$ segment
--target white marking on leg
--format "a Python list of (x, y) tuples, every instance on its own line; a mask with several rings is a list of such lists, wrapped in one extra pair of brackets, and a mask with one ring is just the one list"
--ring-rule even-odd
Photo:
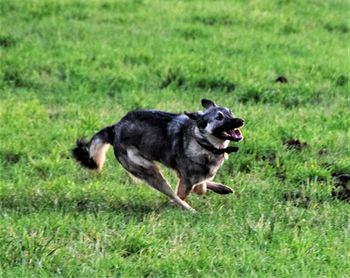
[(130, 161), (131, 161), (135, 164), (143, 167), (146, 168), (153, 166), (152, 162), (151, 162), (146, 159), (142, 157), (137, 149), (138, 148), (133, 147), (129, 147), (128, 149), (127, 147), (127, 155)]

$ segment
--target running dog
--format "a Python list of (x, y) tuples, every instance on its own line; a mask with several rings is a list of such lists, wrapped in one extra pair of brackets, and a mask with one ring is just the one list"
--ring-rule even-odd
[[(104, 128), (95, 134), (89, 142), (83, 139), (77, 140), (77, 145), (72, 151), (73, 156), (82, 166), (92, 169), (101, 170), (105, 161), (105, 154), (109, 146), (113, 146), (115, 157), (130, 174), (144, 181), (152, 187), (168, 196), (175, 204), (184, 209), (194, 212), (196, 211), (186, 202), (186, 198), (191, 191), (203, 195), (208, 189), (220, 194), (228, 194), (234, 192), (230, 187), (211, 181), (229, 153), (238, 151), (238, 147), (227, 147), (230, 141), (238, 142), (244, 139), (240, 129), (245, 124), (243, 119), (235, 117), (228, 108), (217, 106), (213, 101), (202, 98), (201, 102), (205, 110), (191, 113), (176, 114), (154, 110), (141, 110), (128, 112), (118, 123)], [(179, 178), (178, 186), (175, 193), (161, 173), (155, 162), (158, 162), (174, 170)]]

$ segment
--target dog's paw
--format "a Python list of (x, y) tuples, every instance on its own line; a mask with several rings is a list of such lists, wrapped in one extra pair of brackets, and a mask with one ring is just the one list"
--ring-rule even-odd
[(230, 194), (236, 192), (233, 189), (225, 185), (217, 183), (209, 182), (207, 182), (207, 189), (209, 189), (216, 193), (224, 195), (226, 194)]
[(193, 214), (196, 214), (198, 212), (196, 210), (191, 207), (190, 208), (185, 211), (187, 211)]

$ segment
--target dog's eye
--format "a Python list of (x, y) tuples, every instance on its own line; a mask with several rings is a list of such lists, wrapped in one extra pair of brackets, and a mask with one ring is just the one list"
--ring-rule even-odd
[(216, 120), (223, 120), (224, 116), (221, 112), (219, 112), (216, 117)]

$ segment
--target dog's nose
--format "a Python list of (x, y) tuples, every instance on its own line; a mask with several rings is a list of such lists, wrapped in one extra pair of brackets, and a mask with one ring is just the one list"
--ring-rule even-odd
[(241, 126), (245, 125), (244, 124), (244, 120), (239, 118), (236, 118), (235, 120), (235, 124), (240, 127)]

